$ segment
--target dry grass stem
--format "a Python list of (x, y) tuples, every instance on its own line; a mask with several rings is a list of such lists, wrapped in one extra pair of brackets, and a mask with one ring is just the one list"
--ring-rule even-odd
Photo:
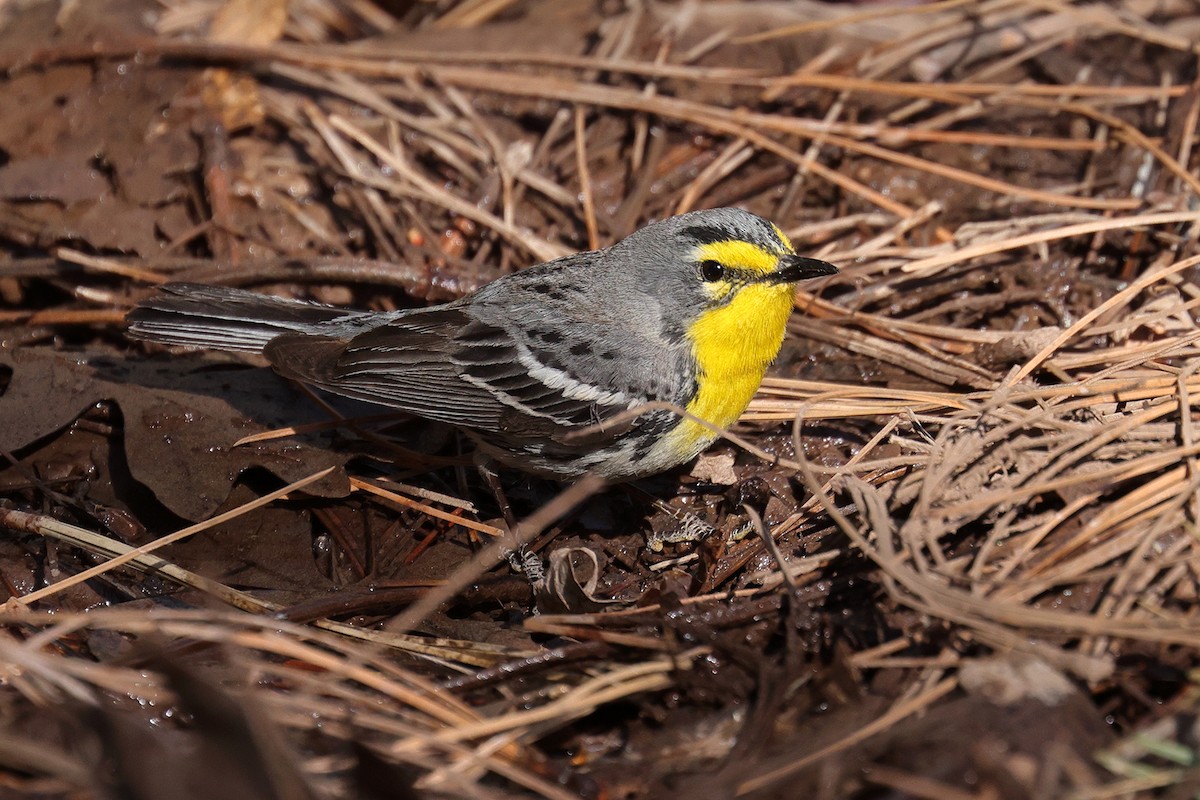
[[(0, 784), (30, 796), (120, 795), (109, 773), (152, 765), (183, 774), (189, 755), (234, 741), (249, 769), (285, 771), (323, 797), (369, 796), (376, 786), (438, 798), (726, 795), (997, 797), (1191, 796), (1200, 641), (1200, 242), (1196, 6), (1186, 0), (943, 0), (918, 4), (606, 4), (490, 0), (405, 4), (349, 0), (271, 2), (255, 17), (241, 0), (160, 0), (149, 17), (116, 0), (100, 15), (84, 2), (21, 17), (21, 31), (46, 27), (37, 43), (13, 43), (16, 15), (0, 8), (0, 382), (0, 585), (0, 698), (7, 713)], [(470, 469), (470, 440), (392, 415), (358, 415), (310, 389), (305, 396), (241, 361), (133, 345), (120, 330), (126, 310), (167, 281), (210, 283), (387, 312), (456, 299), (508, 272), (620, 239), (654, 218), (712, 206), (742, 206), (778, 222), (800, 252), (836, 263), (840, 274), (799, 286), (782, 353), (737, 426), (722, 432), (674, 403), (651, 402), (605, 424), (624, 425), (662, 409), (721, 436), (702, 460), (631, 491), (587, 479), (565, 489), (506, 471), (502, 486), (522, 523), (512, 532), (484, 521), (500, 508)], [(327, 490), (310, 458), (336, 456), (351, 485)], [(162, 754), (105, 734), (151, 725)], [(198, 710), (233, 708), (217, 734)]]

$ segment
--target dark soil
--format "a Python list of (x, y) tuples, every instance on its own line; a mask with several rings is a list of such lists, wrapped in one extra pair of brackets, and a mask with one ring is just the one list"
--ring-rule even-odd
[[(1196, 796), (1199, 553), (1197, 254), (1197, 8), (1188, 2), (906, 4), (497, 2), (32, 0), (0, 5), (0, 584), (10, 597), (0, 622), (0, 796), (29, 798), (538, 797), (1084, 798)], [(458, 433), (304, 390), (247, 356), (177, 351), (125, 339), (123, 314), (167, 280), (215, 284), (382, 311), (454, 299), (506, 273), (570, 252), (613, 243), (654, 218), (729, 204), (772, 218), (802, 251), (839, 264), (841, 274), (800, 291), (785, 347), (745, 420), (697, 462), (643, 482), (593, 491), (503, 471), (501, 483), (519, 518), (541, 521), (530, 547), (548, 571), (536, 586), (512, 568), (496, 538), (501, 513)], [(161, 548), (73, 580), (97, 564), (180, 532)], [(676, 541), (695, 526), (716, 531), (701, 543)]]

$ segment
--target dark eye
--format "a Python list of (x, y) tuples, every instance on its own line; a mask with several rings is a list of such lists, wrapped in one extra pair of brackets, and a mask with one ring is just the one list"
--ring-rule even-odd
[(707, 282), (713, 282), (721, 280), (724, 276), (725, 272), (725, 268), (716, 260), (705, 260), (699, 263), (700, 273), (703, 280)]

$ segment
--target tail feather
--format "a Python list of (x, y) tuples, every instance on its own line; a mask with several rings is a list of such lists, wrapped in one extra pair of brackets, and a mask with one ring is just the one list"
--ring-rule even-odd
[(141, 303), (127, 315), (128, 333), (131, 337), (184, 347), (229, 350), (261, 353), (269, 341), (283, 334), (312, 332), (324, 324), (356, 316), (357, 312), (319, 304), (273, 297), (237, 289), (174, 282), (161, 287), (162, 293)]

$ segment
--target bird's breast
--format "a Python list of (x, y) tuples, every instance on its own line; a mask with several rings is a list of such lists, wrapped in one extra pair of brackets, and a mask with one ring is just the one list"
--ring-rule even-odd
[[(687, 406), (687, 411), (723, 430), (738, 419), (757, 390), (768, 366), (778, 354), (793, 303), (793, 289), (787, 285), (754, 284), (741, 289), (728, 304), (703, 313), (690, 328), (689, 335), (697, 368), (696, 393)], [(716, 438), (716, 434), (704, 426), (686, 419), (669, 435), (671, 448), (680, 453), (696, 454)]]

